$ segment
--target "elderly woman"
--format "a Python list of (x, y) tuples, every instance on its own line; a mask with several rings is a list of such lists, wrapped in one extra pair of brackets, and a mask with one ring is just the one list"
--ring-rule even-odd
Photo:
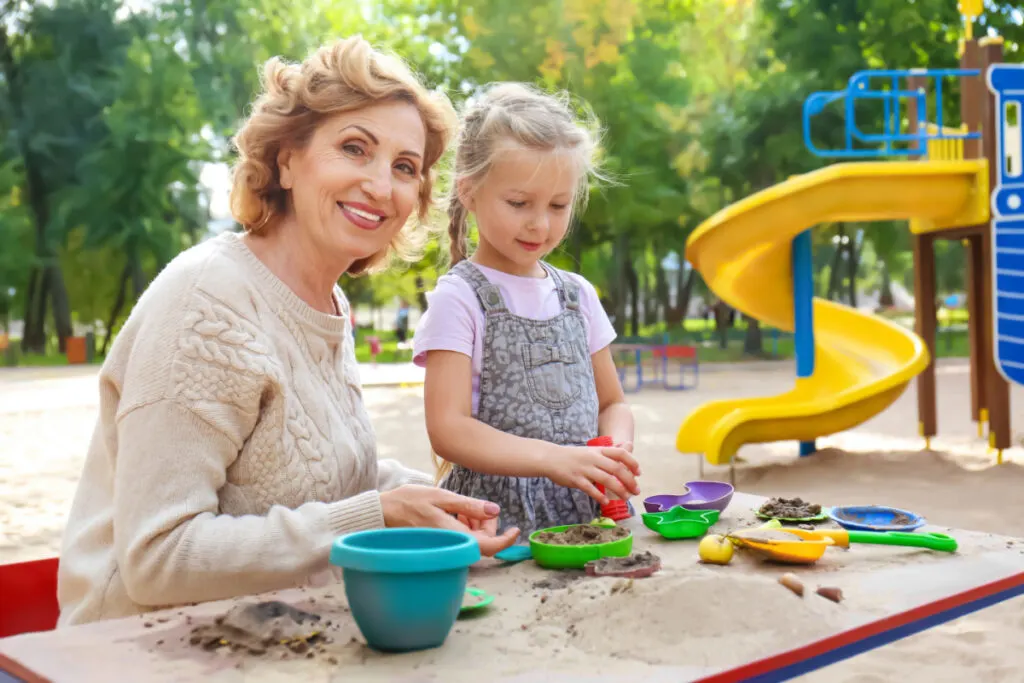
[(405, 228), (413, 212), (421, 225), (430, 204), (434, 168), (454, 130), (454, 113), (445, 99), (430, 94), (400, 61), (373, 51), (364, 40), (355, 37), (321, 49), (299, 66), (270, 59), (263, 72), (264, 91), (235, 141), (239, 153), (230, 205), (245, 234), (225, 233), (183, 252), (161, 272), (138, 302), (107, 357), (100, 375), (100, 415), (64, 536), (59, 578), (61, 626), (140, 613), (152, 609), (305, 585), (328, 572), (329, 547), (338, 535), (385, 526), (431, 526), (457, 528), (476, 534), (486, 555), (513, 544), (517, 532), (495, 536), (497, 505), (433, 488), (431, 477), (376, 457), (375, 438), (362, 398), (352, 340), (349, 304), (336, 284), (342, 274), (357, 275), (384, 264), (391, 254), (409, 254), (416, 228)]

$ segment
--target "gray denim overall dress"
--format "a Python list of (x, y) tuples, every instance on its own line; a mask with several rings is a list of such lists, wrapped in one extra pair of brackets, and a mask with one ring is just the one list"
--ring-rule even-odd
[[(584, 318), (580, 308), (580, 287), (563, 273), (545, 263), (541, 264), (555, 283), (562, 309), (553, 319), (542, 321), (511, 315), (497, 286), (491, 284), (476, 266), (464, 260), (450, 270), (471, 284), (484, 312), (485, 326), (477, 419), (503, 432), (558, 444), (581, 446), (598, 435), (599, 405)], [(481, 474), (455, 464), (441, 485), (444, 489), (500, 504), (499, 533), (512, 526), (519, 527), (522, 539), (539, 528), (589, 522), (599, 515), (599, 503), (582, 491), (559, 485), (544, 477), (518, 477)]]

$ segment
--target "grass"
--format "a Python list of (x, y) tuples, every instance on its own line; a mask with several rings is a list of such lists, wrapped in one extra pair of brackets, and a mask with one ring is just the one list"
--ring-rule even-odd
[[(381, 348), (376, 361), (382, 363), (411, 362), (412, 356), (412, 349), (399, 349), (395, 332), (391, 330), (377, 331), (365, 328), (358, 328), (356, 334), (356, 353), (357, 361), (361, 363), (372, 361), (368, 337), (375, 336), (380, 340)], [(408, 338), (411, 342), (411, 333)]]
[[(793, 358), (794, 346), (792, 334), (762, 327), (763, 353), (759, 356), (751, 356), (743, 353), (743, 340), (746, 333), (745, 324), (741, 322), (729, 330), (727, 348), (721, 349), (711, 321), (691, 320), (686, 321), (685, 329), (676, 329), (667, 334), (667, 341), (671, 343), (697, 346), (700, 363), (731, 363), (755, 360), (784, 360)], [(360, 327), (356, 336), (356, 356), (359, 363), (372, 361), (368, 337), (376, 335), (381, 341), (381, 351), (377, 358), (378, 363), (411, 362), (412, 349), (399, 349), (394, 331), (375, 331)], [(970, 354), (965, 317), (962, 324), (939, 327), (936, 341), (936, 356), (941, 357), (966, 357)], [(68, 364), (66, 356), (58, 352), (56, 341), (49, 344), (46, 354), (21, 354), (17, 347), (21, 340), (10, 340), (17, 352), (17, 365), (28, 367), (64, 366)], [(665, 337), (664, 328), (651, 327), (641, 328), (644, 333), (641, 338), (647, 340), (661, 339)], [(0, 351), (0, 366), (9, 365)], [(102, 363), (103, 357), (97, 357), (96, 363)], [(629, 338), (620, 339), (625, 343)]]

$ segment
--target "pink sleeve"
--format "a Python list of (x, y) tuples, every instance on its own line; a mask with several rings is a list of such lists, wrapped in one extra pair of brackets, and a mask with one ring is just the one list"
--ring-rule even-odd
[(580, 296), (581, 310), (588, 325), (589, 350), (592, 355), (606, 347), (613, 342), (617, 335), (608, 317), (601, 304), (596, 290), (591, 283), (581, 276), (571, 273), (570, 276), (580, 285)]
[(445, 275), (440, 278), (433, 292), (427, 294), (428, 308), (417, 324), (413, 338), (414, 363), (421, 367), (425, 366), (427, 352), (435, 350), (453, 351), (473, 357), (478, 322), (477, 315), (479, 308), (475, 295), (469, 285), (456, 275)]

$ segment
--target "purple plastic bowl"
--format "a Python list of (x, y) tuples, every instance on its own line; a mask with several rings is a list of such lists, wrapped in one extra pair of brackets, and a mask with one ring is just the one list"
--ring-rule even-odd
[(648, 512), (664, 512), (677, 505), (693, 510), (713, 510), (724, 511), (730, 502), (734, 492), (734, 487), (728, 483), (713, 481), (691, 481), (686, 484), (687, 492), (683, 494), (662, 494), (649, 497), (644, 500), (644, 506)]

